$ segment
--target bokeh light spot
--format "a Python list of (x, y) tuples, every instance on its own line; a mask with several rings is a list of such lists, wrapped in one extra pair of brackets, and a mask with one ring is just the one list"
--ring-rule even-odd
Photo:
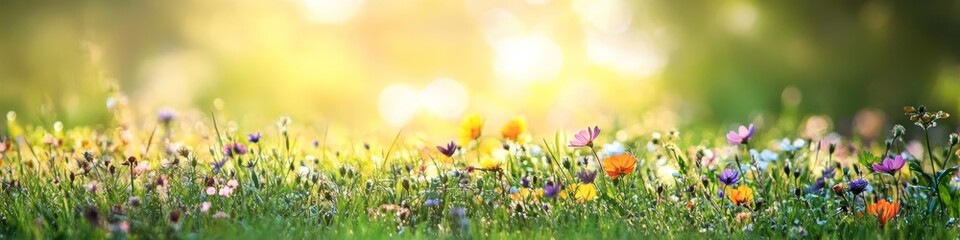
[(385, 88), (381, 93), (379, 99), (379, 111), (381, 118), (387, 122), (391, 126), (400, 128), (412, 120), (419, 108), (418, 96), (419, 92), (414, 88), (405, 84), (394, 84)]
[(466, 108), (468, 101), (468, 93), (465, 87), (457, 81), (449, 78), (439, 78), (429, 83), (421, 92), (420, 97), (420, 101), (423, 107), (429, 112), (439, 117), (446, 119), (456, 119), (463, 113)]
[(563, 62), (563, 54), (561, 48), (552, 40), (543, 36), (535, 35), (531, 36), (507, 38), (498, 41), (495, 45), (495, 55), (494, 66), (496, 73), (500, 76), (502, 80), (513, 83), (527, 83), (535, 81), (554, 78), (561, 69)]
[(364, 2), (364, 0), (299, 0), (300, 4), (304, 7), (305, 15), (312, 21), (319, 23), (328, 23), (332, 24), (345, 22), (353, 18), (357, 13)]

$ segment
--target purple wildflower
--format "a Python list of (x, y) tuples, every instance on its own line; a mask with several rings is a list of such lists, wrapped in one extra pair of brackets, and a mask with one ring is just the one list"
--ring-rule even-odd
[(718, 198), (722, 198), (720, 199), (724, 198), (724, 191), (722, 189), (718, 189), (717, 192), (717, 194)]
[(239, 143), (233, 142), (235, 143), (231, 143), (224, 146), (224, 152), (225, 156), (230, 157), (237, 155), (237, 156), (247, 154), (247, 147)]
[(598, 171), (594, 170), (595, 171), (580, 170), (577, 174), (578, 177), (582, 183), (587, 184), (593, 183), (597, 175)]
[(521, 186), (525, 188), (530, 188), (530, 184), (531, 182), (530, 177), (522, 177), (521, 180)]
[(547, 197), (552, 198), (557, 196), (560, 192), (562, 188), (561, 184), (552, 183), (554, 182), (548, 180), (543, 189), (544, 191), (544, 195)]
[(460, 147), (453, 141), (451, 141), (445, 147), (441, 145), (442, 146), (437, 146), (437, 149), (443, 154), (448, 157), (452, 157), (455, 153)]
[(254, 133), (249, 133), (248, 136), (248, 141), (251, 143), (255, 143), (255, 144), (259, 142), (262, 136), (261, 132), (258, 132)]
[(754, 126), (755, 125), (751, 124), (747, 127), (743, 126), (744, 125), (739, 126), (738, 131), (732, 131), (734, 130), (729, 131), (726, 137), (729, 142), (734, 145), (744, 144), (748, 143), (749, 139), (754, 133)]
[(229, 159), (230, 158), (224, 157), (223, 159), (219, 161), (213, 162), (213, 172), (214, 174), (218, 174), (222, 168), (226, 163)]
[(819, 178), (818, 178), (816, 182), (812, 185), (806, 188), (806, 192), (810, 193), (819, 194), (823, 191), (822, 190), (825, 186), (825, 181), (823, 177)]
[(862, 179), (856, 179), (858, 180), (853, 180), (848, 183), (850, 191), (855, 195), (858, 195), (864, 191), (869, 184), (868, 180)]
[(575, 139), (569, 142), (569, 147), (593, 147), (593, 141), (599, 136), (600, 130), (598, 126), (593, 127), (595, 128), (589, 128), (580, 131), (575, 135)]
[(829, 168), (827, 168), (822, 171), (822, 175), (821, 178), (833, 178), (833, 177), (835, 174), (835, 168), (831, 167)]
[(176, 114), (172, 109), (166, 108), (164, 108), (158, 111), (158, 121), (163, 124), (166, 125), (168, 124), (176, 118)]
[(883, 160), (881, 164), (874, 163), (872, 166), (872, 169), (877, 172), (887, 173), (888, 174), (892, 174), (900, 170), (905, 164), (905, 160), (902, 156), (898, 155), (893, 158), (887, 158)]
[(718, 177), (719, 180), (726, 185), (734, 185), (738, 183), (739, 181), (739, 172), (728, 168), (729, 169), (724, 169)]

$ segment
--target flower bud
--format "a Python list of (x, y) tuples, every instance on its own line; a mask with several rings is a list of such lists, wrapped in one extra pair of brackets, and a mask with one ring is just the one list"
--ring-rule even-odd
[(893, 137), (896, 138), (902, 137), (905, 133), (905, 128), (901, 125), (898, 124), (894, 126), (893, 131)]
[(893, 143), (893, 139), (888, 139), (886, 140), (885, 140), (884, 144), (886, 149), (890, 149)]
[(843, 184), (838, 184), (833, 187), (833, 191), (834, 191), (836, 195), (843, 195), (846, 189), (845, 190), (846, 186)]
[(959, 135), (956, 133), (951, 133), (949, 136), (949, 141), (951, 146), (954, 146), (960, 142), (960, 135)]
[(830, 154), (833, 154), (835, 152), (837, 145), (836, 143), (830, 143), (829, 146), (828, 150)]

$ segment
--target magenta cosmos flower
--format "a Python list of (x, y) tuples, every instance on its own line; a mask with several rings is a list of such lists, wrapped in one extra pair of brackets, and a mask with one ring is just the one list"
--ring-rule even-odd
[(751, 124), (747, 127), (743, 126), (744, 125), (739, 126), (737, 132), (732, 130), (727, 133), (726, 137), (728, 141), (732, 144), (736, 145), (743, 144), (747, 143), (754, 132), (754, 126), (755, 125)]
[(887, 158), (882, 161), (881, 164), (874, 163), (872, 166), (872, 169), (877, 172), (887, 173), (888, 174), (892, 174), (900, 170), (905, 164), (905, 160), (901, 155), (896, 155), (895, 158)]
[(593, 141), (599, 136), (600, 130), (598, 126), (593, 127), (592, 129), (588, 127), (586, 130), (581, 130), (575, 135), (575, 139), (570, 141), (569, 147), (593, 147)]

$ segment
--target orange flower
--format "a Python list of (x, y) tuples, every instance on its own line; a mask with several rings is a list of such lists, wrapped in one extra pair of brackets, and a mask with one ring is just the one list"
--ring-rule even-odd
[(621, 154), (608, 157), (603, 160), (603, 169), (611, 178), (615, 179), (621, 176), (627, 175), (633, 172), (637, 161), (633, 156), (627, 153), (621, 153)]
[(527, 131), (527, 125), (526, 120), (522, 117), (516, 117), (507, 122), (502, 128), (501, 133), (504, 139), (508, 139), (517, 142), (520, 135)]
[(886, 224), (887, 222), (895, 217), (898, 212), (900, 207), (899, 202), (895, 203), (891, 203), (885, 200), (886, 199), (882, 199), (876, 203), (868, 205), (866, 209), (868, 213), (877, 217), (882, 229)]
[(735, 189), (731, 187), (727, 187), (727, 194), (733, 203), (739, 206), (744, 204), (748, 204), (753, 201), (754, 197), (753, 196), (753, 190), (745, 185), (742, 185)]

